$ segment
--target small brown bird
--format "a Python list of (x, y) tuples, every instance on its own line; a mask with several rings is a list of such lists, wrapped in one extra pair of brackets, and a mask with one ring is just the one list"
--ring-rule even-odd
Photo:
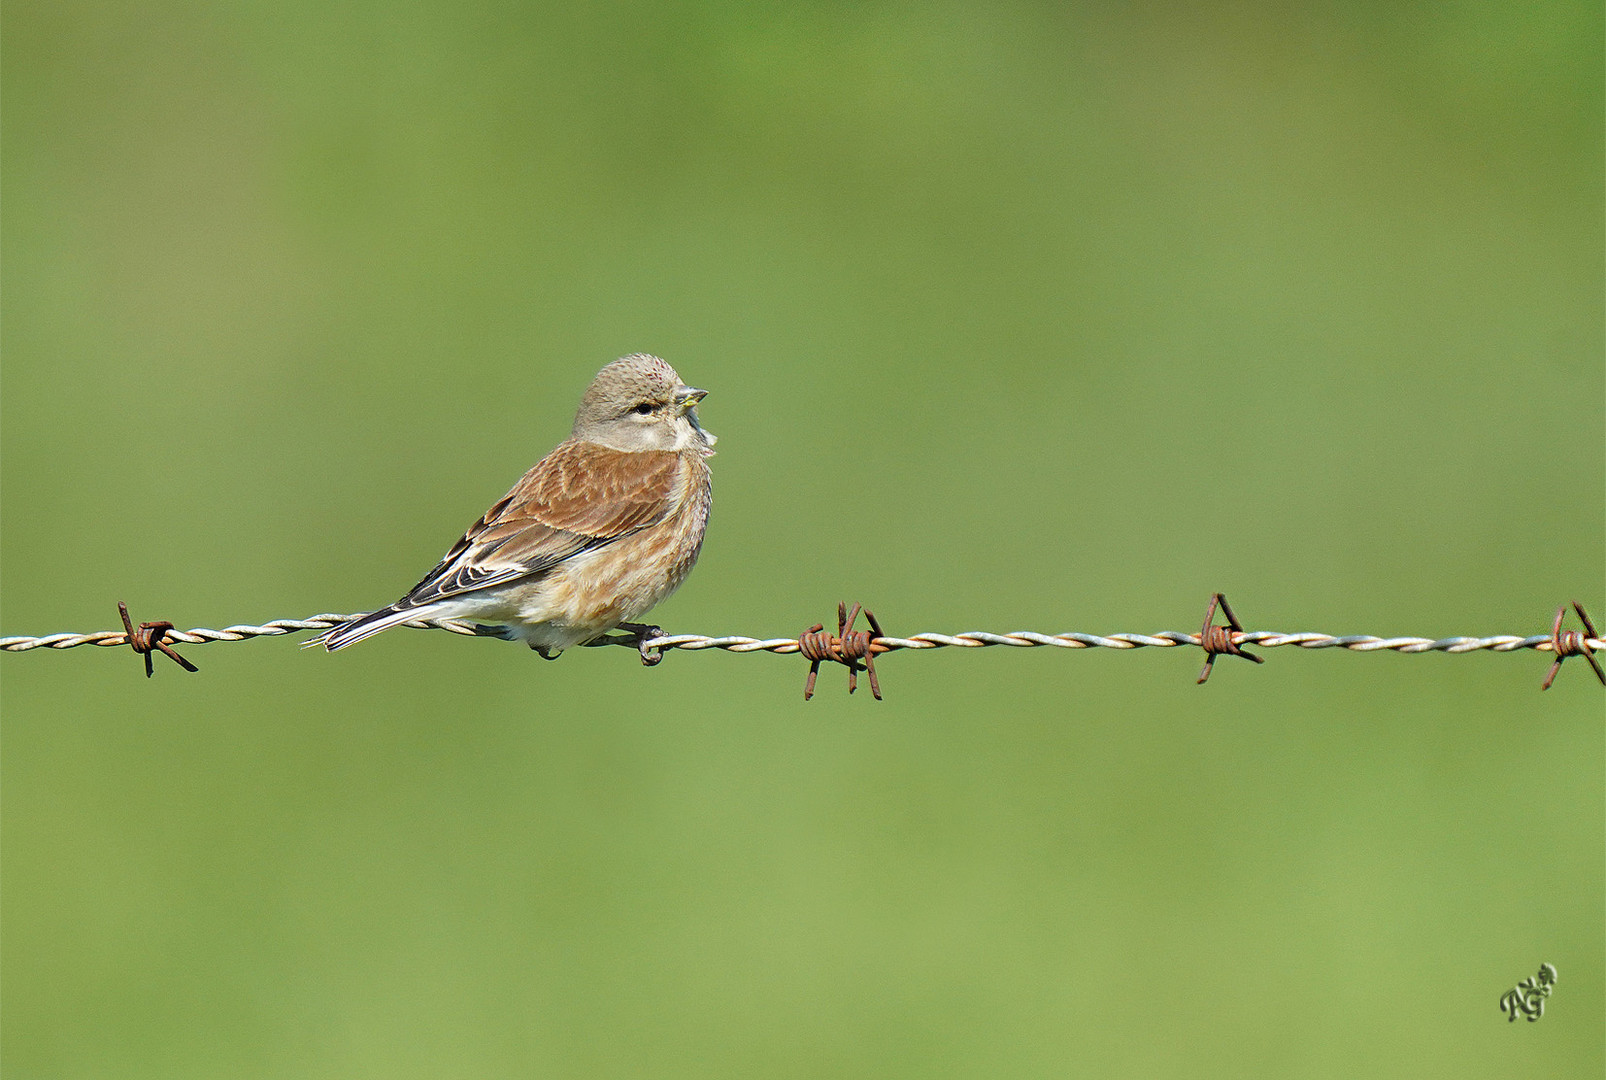
[(539, 462), (449, 550), (439, 564), (401, 600), (307, 642), (334, 651), (406, 621), (434, 618), (464, 619), (499, 629), (501, 637), (524, 641), (547, 660), (619, 627), (642, 636), (649, 628), (632, 623), (679, 587), (698, 557), (711, 505), (711, 479), (707, 461), (717, 437), (701, 429), (695, 408), (707, 392), (686, 386), (668, 363), (652, 355), (633, 354), (602, 367), (582, 399), (570, 437)]

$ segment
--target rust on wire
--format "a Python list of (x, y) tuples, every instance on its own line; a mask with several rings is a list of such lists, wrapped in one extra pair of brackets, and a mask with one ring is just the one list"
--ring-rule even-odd
[[(1263, 657), (1243, 651), (1233, 634), (1243, 635), (1244, 629), (1229, 606), (1224, 594), (1218, 592), (1213, 594), (1199, 636), (1199, 644), (1206, 652), (1206, 660), (1197, 680), (1197, 684), (1203, 684), (1210, 676), (1216, 656), (1223, 654), (1241, 657), (1258, 664), (1264, 661)], [(1218, 604), (1228, 622), (1226, 626), (1213, 625)]]
[(161, 639), (175, 628), (173, 623), (165, 621), (142, 622), (137, 629), (133, 625), (126, 603), (119, 601), (118, 607), (127, 636), (127, 643), (144, 658), (145, 672), (148, 678), (153, 676), (152, 650), (159, 650), (189, 672), (197, 672), (198, 668), (177, 653)]
[[(861, 661), (868, 674), (872, 693), (876, 700), (883, 700), (873, 659), (876, 654), (887, 651), (887, 646), (877, 644), (876, 640), (884, 636), (875, 614), (856, 602), (850, 615), (845, 604), (838, 602), (838, 632), (834, 636), (825, 631), (823, 624), (816, 624), (799, 636), (797, 643), (798, 651), (811, 662), (805, 685), (804, 699), (809, 700), (813, 695), (820, 664), (828, 660), (842, 663), (849, 668), (848, 687), (850, 695), (856, 691), (858, 671)], [(872, 629), (856, 631), (852, 628), (862, 609)]]
[(1569, 657), (1581, 655), (1587, 660), (1602, 685), (1606, 685), (1606, 674), (1594, 656), (1589, 641), (1599, 637), (1585, 610), (1578, 601), (1574, 600), (1572, 605), (1584, 627), (1586, 632), (1571, 630), (1563, 632), (1562, 627), (1567, 608), (1566, 603), (1558, 608), (1550, 637), (1550, 644), (1556, 657), (1541, 687), (1542, 691), (1550, 688), (1564, 660)]

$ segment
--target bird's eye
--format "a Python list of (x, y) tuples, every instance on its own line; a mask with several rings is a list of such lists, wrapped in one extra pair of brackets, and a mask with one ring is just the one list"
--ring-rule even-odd
[(648, 402), (643, 402), (634, 406), (631, 411), (636, 414), (641, 415), (646, 415), (654, 411), (654, 406)]

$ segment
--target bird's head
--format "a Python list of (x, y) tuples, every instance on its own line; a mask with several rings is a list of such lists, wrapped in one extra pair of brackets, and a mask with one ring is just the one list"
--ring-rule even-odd
[(585, 393), (577, 413), (571, 438), (629, 452), (657, 450), (678, 451), (693, 448), (710, 455), (718, 438), (700, 427), (695, 407), (708, 392), (685, 385), (673, 368), (664, 360), (647, 354), (632, 354), (602, 367)]

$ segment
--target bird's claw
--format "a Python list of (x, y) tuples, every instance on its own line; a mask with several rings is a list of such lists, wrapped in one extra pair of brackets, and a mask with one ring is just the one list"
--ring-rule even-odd
[(665, 636), (661, 627), (651, 624), (620, 623), (619, 629), (626, 631), (635, 641), (643, 666), (655, 666), (663, 660), (663, 654), (661, 648), (647, 644), (654, 639)]

